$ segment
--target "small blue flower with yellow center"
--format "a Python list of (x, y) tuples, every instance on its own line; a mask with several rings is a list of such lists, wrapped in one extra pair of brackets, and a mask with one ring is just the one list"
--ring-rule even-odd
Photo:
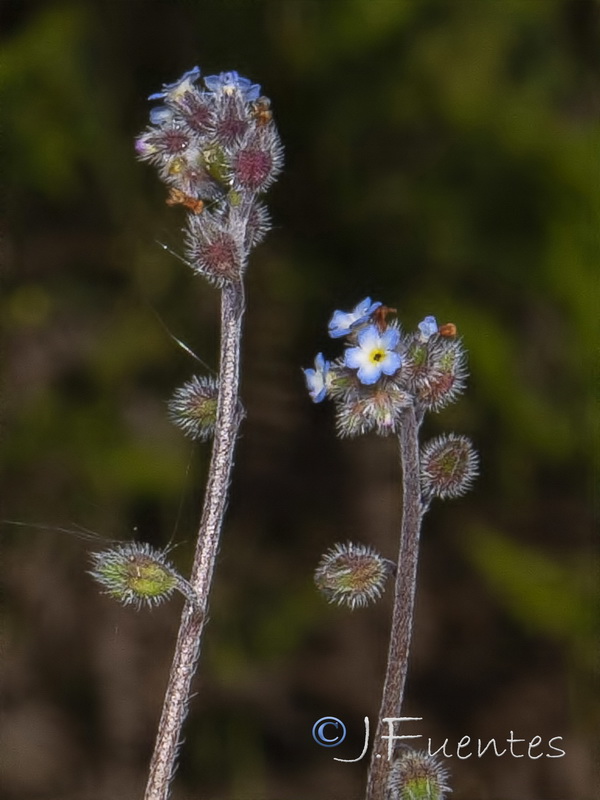
[(328, 331), (331, 338), (339, 338), (350, 334), (353, 329), (366, 322), (367, 322), (376, 309), (380, 307), (383, 303), (379, 302), (372, 303), (369, 296), (355, 306), (353, 310), (349, 312), (335, 311), (328, 325)]
[(371, 385), (377, 382), (382, 374), (391, 376), (402, 366), (402, 356), (395, 351), (400, 339), (399, 331), (395, 328), (388, 327), (383, 333), (374, 325), (370, 325), (358, 333), (358, 346), (347, 348), (344, 357), (344, 364), (351, 369), (357, 369), (357, 376), (360, 382), (365, 385)]
[(315, 369), (309, 368), (303, 370), (307, 386), (311, 399), (316, 403), (321, 402), (325, 397), (327, 393), (327, 384), (330, 367), (330, 362), (326, 361), (322, 353), (319, 353), (315, 359)]

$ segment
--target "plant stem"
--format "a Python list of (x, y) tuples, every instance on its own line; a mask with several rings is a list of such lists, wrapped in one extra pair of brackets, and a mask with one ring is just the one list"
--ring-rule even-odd
[(196, 608), (188, 601), (184, 607), (149, 774), (144, 800), (167, 800), (175, 770), (182, 726), (187, 713), (191, 682), (195, 672), (200, 650), (202, 634), (207, 617), (208, 602), (222, 524), (225, 512), (235, 445), (241, 417), (238, 405), (241, 328), (244, 309), (243, 283), (239, 282), (224, 285), (221, 297), (221, 323), (220, 382), (216, 426), (207, 484), (190, 583), (200, 602)]
[(400, 452), (403, 476), (403, 511), (393, 612), (386, 675), (368, 775), (366, 800), (385, 800), (387, 796), (387, 781), (391, 764), (387, 758), (387, 746), (382, 748), (383, 742), (382, 735), (388, 731), (388, 725), (383, 723), (384, 718), (399, 718), (401, 710), (406, 679), (413, 618), (418, 560), (419, 539), (422, 515), (418, 437), (418, 427), (414, 407), (404, 410), (399, 436)]

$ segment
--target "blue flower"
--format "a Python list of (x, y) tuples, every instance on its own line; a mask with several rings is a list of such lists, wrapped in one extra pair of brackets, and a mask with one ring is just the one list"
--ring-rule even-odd
[(360, 382), (366, 385), (371, 385), (377, 382), (382, 374), (392, 375), (402, 366), (402, 356), (393, 349), (399, 344), (399, 331), (395, 328), (388, 327), (382, 334), (375, 325), (370, 325), (358, 333), (358, 346), (347, 349), (344, 356), (344, 362), (347, 367), (358, 370), (357, 375)]
[(321, 352), (315, 357), (315, 369), (309, 368), (303, 370), (308, 390), (313, 402), (318, 403), (324, 399), (327, 393), (327, 384), (330, 367), (330, 362), (325, 360)]
[(418, 325), (419, 330), (423, 341), (427, 341), (430, 337), (438, 332), (438, 327), (436, 319), (434, 316), (426, 316)]
[(259, 84), (253, 84), (249, 79), (242, 77), (235, 71), (223, 72), (218, 75), (206, 76), (204, 82), (207, 88), (214, 93), (221, 93), (229, 95), (239, 92), (245, 101), (250, 102), (256, 101), (259, 97), (261, 92), (261, 88)]
[(163, 88), (161, 92), (154, 93), (147, 98), (150, 100), (163, 99), (172, 101), (180, 99), (186, 92), (195, 91), (194, 83), (200, 77), (201, 71), (199, 67), (195, 66), (176, 81), (170, 84), (163, 84)]
[(335, 311), (328, 325), (329, 335), (333, 338), (338, 338), (348, 335), (352, 329), (365, 322), (370, 318), (374, 311), (382, 305), (381, 301), (372, 303), (369, 296), (362, 301), (350, 312)]
[(161, 125), (170, 122), (174, 116), (173, 110), (163, 105), (157, 106), (151, 109), (149, 114), (150, 118), (150, 122), (154, 125)]

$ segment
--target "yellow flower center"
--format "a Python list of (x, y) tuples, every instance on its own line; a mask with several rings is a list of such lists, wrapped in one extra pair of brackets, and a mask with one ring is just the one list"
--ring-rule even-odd
[(385, 356), (385, 350), (380, 348), (372, 350), (368, 358), (373, 362), (377, 363), (381, 361)]

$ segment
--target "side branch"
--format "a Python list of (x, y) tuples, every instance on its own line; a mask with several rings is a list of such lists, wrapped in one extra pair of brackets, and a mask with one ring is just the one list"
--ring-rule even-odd
[(236, 440), (241, 418), (238, 402), (241, 330), (244, 307), (243, 286), (241, 282), (226, 284), (222, 290), (221, 303), (221, 324), (220, 383), (216, 426), (204, 503), (190, 583), (199, 600), (198, 608), (187, 602), (183, 610), (178, 637), (149, 774), (144, 800), (167, 800), (175, 768), (182, 727), (187, 711), (191, 685), (200, 651), (202, 633), (207, 616), (209, 596), (223, 519), (225, 513)]
[(420, 529), (422, 516), (419, 461), (418, 428), (414, 407), (403, 410), (399, 438), (403, 477), (403, 511), (392, 623), (385, 681), (369, 771), (366, 800), (385, 800), (387, 795), (387, 780), (391, 765), (387, 759), (387, 748), (382, 752), (383, 741), (382, 736), (388, 727), (381, 722), (385, 718), (400, 718), (406, 678), (413, 619), (417, 572)]

